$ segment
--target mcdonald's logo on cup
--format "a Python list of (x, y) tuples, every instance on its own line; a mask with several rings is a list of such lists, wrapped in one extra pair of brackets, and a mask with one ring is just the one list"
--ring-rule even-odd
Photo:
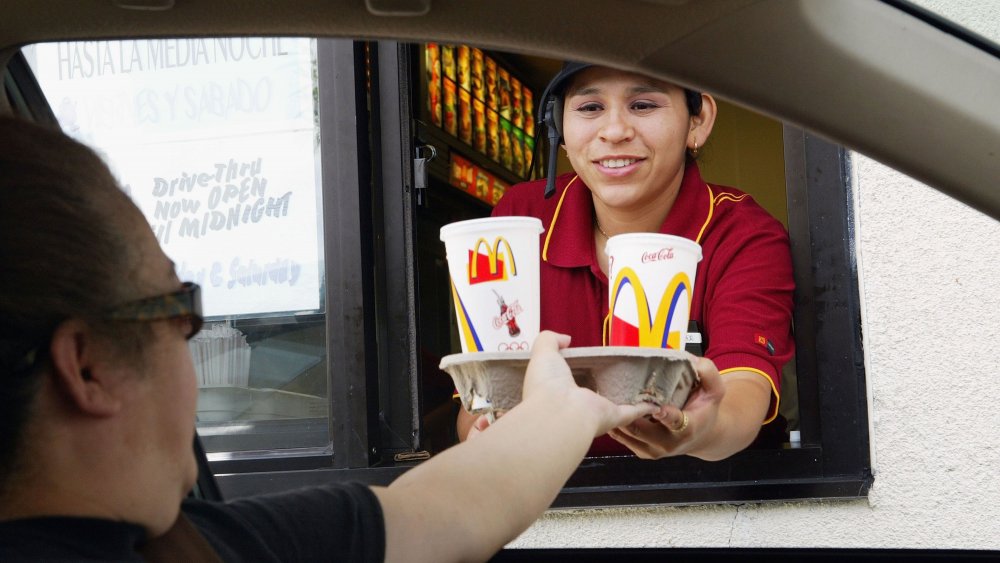
[[(514, 259), (514, 255), (509, 242), (504, 236), (500, 235), (495, 238), (491, 247), (490, 242), (485, 238), (479, 238), (469, 253), (467, 262), (468, 268), (468, 283), (471, 285), (485, 282), (498, 281), (504, 281), (516, 275), (516, 265)], [(485, 254), (479, 251), (485, 249)]]
[(445, 244), (451, 283), (451, 292), (463, 352), (492, 351), (528, 351), (539, 331), (539, 236), (543, 230), (541, 221), (535, 218), (510, 216), (477, 219), (453, 223), (442, 227), (440, 237)]
[(609, 258), (609, 314), (610, 320), (608, 344), (614, 346), (632, 346), (683, 349), (688, 321), (697, 266), (702, 257), (700, 245), (691, 240), (676, 236), (651, 233), (633, 233), (610, 237), (605, 250)]

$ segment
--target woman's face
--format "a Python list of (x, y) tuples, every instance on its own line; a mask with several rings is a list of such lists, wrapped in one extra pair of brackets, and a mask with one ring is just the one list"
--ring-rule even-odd
[[(135, 394), (130, 402), (133, 418), (132, 428), (136, 442), (144, 445), (143, 456), (137, 456), (135, 462), (146, 462), (142, 470), (155, 477), (160, 485), (155, 496), (151, 493), (149, 498), (162, 502), (161, 506), (176, 508), (197, 477), (197, 467), (192, 446), (195, 433), (196, 409), (198, 394), (197, 380), (186, 336), (190, 330), (189, 320), (175, 320), (151, 322), (152, 336), (145, 349), (139, 371), (132, 379)], [(137, 218), (132, 239), (141, 250), (142, 261), (137, 275), (146, 295), (157, 295), (176, 291), (182, 285), (175, 273), (173, 263), (163, 252), (145, 220), (135, 211)]]
[(568, 157), (575, 171), (591, 190), (595, 199), (595, 206), (628, 212), (655, 212), (661, 204), (668, 208), (680, 184), (684, 171), (687, 147), (693, 146), (694, 131), (700, 119), (689, 116), (682, 88), (637, 74), (601, 67), (591, 67), (580, 72), (572, 80), (566, 92), (563, 117), (563, 138)]

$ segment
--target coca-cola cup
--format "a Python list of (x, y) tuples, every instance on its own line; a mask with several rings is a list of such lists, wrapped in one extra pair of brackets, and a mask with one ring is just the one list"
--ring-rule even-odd
[(441, 228), (440, 238), (445, 243), (456, 321), (463, 352), (528, 351), (539, 332), (539, 241), (543, 229), (540, 219), (530, 217), (508, 216), (469, 220), (448, 224)]
[(686, 238), (654, 233), (631, 233), (609, 237), (606, 247), (609, 264), (609, 314), (610, 320), (608, 344), (612, 346), (632, 346), (680, 349), (684, 348), (697, 266), (702, 257), (700, 245)]

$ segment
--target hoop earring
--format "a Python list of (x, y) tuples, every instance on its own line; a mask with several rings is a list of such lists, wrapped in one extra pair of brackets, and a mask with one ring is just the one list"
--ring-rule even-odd
[(695, 138), (693, 150), (691, 148), (691, 153), (692, 157), (697, 158), (697, 157), (699, 153), (699, 149), (698, 144), (696, 139)]

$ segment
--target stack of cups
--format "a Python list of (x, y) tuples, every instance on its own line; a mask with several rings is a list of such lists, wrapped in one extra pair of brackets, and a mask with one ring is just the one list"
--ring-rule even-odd
[(610, 320), (608, 344), (612, 346), (630, 346), (684, 349), (697, 265), (702, 257), (700, 245), (688, 239), (671, 235), (648, 233), (632, 233), (609, 237), (606, 247), (609, 265), (609, 314)]
[(539, 281), (539, 236), (543, 230), (541, 222), (538, 218), (512, 216), (483, 218), (452, 223), (441, 228), (440, 237), (445, 244), (458, 329), (463, 352), (529, 351), (539, 331), (540, 286)]

